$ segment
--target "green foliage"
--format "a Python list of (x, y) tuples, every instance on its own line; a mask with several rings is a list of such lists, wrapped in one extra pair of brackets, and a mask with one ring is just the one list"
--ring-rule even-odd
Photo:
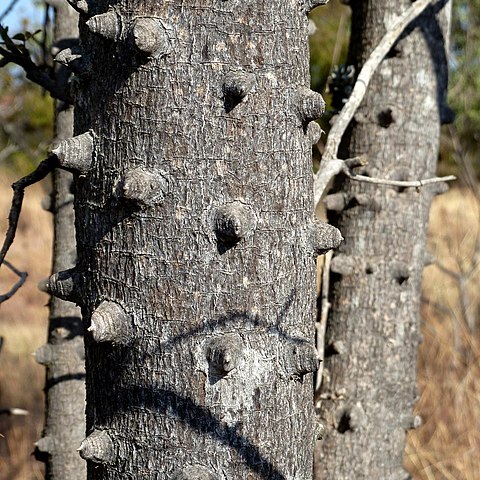
[(327, 80), (330, 74), (333, 65), (344, 63), (347, 55), (348, 49), (350, 17), (350, 9), (344, 5), (338, 0), (331, 0), (327, 5), (314, 9), (310, 17), (315, 24), (317, 28), (314, 34), (310, 36), (310, 62), (311, 84), (314, 90), (322, 93), (326, 93)]
[(452, 28), (451, 70), (449, 101), (457, 116), (456, 121), (456, 127), (464, 149), (470, 152), (477, 149), (480, 138), (480, 58), (478, 54), (480, 43), (480, 0), (455, 0), (454, 5)]
[(480, 61), (478, 50), (480, 43), (480, 0), (454, 0), (453, 5), (450, 56), (450, 72), (448, 102), (449, 106), (455, 111), (456, 117), (454, 125), (445, 127), (442, 139), (441, 152), (440, 173), (453, 172), (463, 177), (466, 164), (471, 165), (479, 176), (480, 168), (478, 164), (478, 149), (480, 138)]
[(16, 174), (23, 174), (31, 170), (45, 156), (48, 142), (52, 135), (53, 115), (53, 99), (39, 87), (26, 79), (22, 69), (12, 61), (9, 55), (42, 65), (44, 48), (42, 35), (43, 31), (39, 29), (32, 32), (27, 30), (23, 32), (10, 35), (8, 27), (0, 26), (0, 65), (4, 68), (0, 69), (0, 163)]
[(0, 70), (0, 154), (4, 148), (9, 147), (10, 154), (2, 157), (2, 165), (7, 167), (15, 173), (23, 174), (31, 170), (40, 161), (44, 158), (48, 145), (48, 141), (52, 136), (53, 114), (53, 101), (49, 95), (44, 93), (41, 88), (33, 84), (24, 78), (18, 68), (6, 67)]
[[(328, 89), (328, 79), (333, 69), (337, 65), (344, 64), (347, 58), (348, 48), (351, 10), (338, 0), (332, 0), (326, 5), (314, 9), (310, 17), (317, 27), (314, 34), (310, 36), (310, 60), (311, 88), (322, 94), (326, 102), (326, 115), (318, 121), (325, 133), (331, 128), (329, 121), (334, 113), (331, 93)], [(315, 169), (318, 164), (320, 157), (318, 149), (313, 148)], [(321, 142), (317, 147), (322, 148)]]

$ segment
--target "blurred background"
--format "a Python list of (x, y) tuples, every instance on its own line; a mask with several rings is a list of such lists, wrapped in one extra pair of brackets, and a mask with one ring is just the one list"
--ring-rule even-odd
[[(455, 123), (443, 127), (439, 165), (439, 175), (456, 174), (458, 179), (448, 192), (434, 199), (430, 219), (429, 250), (437, 260), (425, 269), (422, 299), (422, 327), (424, 340), (420, 347), (417, 361), (419, 398), (415, 412), (423, 418), (423, 426), (408, 433), (404, 464), (414, 479), (478, 480), (480, 476), (480, 291), (479, 287), (480, 229), (479, 137), (480, 133), (480, 0), (454, 0), (450, 58), (449, 106), (456, 112)], [(47, 308), (48, 297), (37, 289), (36, 284), (51, 273), (52, 215), (41, 208), (41, 199), (51, 190), (48, 182), (28, 188), (16, 238), (8, 258), (18, 269), (28, 272), (27, 282), (14, 297), (0, 305), (0, 413), (0, 479), (17, 480), (43, 479), (42, 465), (33, 458), (32, 451), (42, 429), (44, 369), (33, 360), (32, 353), (46, 340)], [(7, 65), (0, 69), (0, 234), (3, 240), (11, 198), (10, 183), (30, 170), (43, 159), (52, 137), (53, 103), (50, 96), (24, 78), (20, 68)], [(341, 72), (348, 77), (348, 69), (342, 69), (348, 48), (350, 10), (338, 0), (331, 0), (329, 4), (313, 11), (310, 40), (312, 85), (327, 101), (327, 114), (320, 122), (323, 129), (328, 132), (328, 121), (336, 109), (332, 72)], [(25, 0), (2, 0), (0, 6), (0, 24), (8, 26), (10, 37), (20, 32), (41, 30), (28, 41), (28, 47), (37, 60), (50, 62), (49, 45), (52, 11), (46, 11), (43, 1)], [(6, 292), (17, 278), (3, 267), (0, 272), (0, 293)], [(28, 411), (28, 415), (8, 415), (4, 409), (20, 408)], [(314, 149), (314, 162), (318, 162), (323, 147), (322, 140)]]

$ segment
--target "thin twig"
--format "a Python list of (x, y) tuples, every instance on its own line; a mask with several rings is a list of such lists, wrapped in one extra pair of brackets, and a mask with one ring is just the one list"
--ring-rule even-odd
[(10, 13), (18, 1), (19, 0), (12, 0), (10, 4), (7, 7), (2, 13), (0, 16), (0, 22)]
[(420, 180), (404, 181), (377, 178), (354, 174), (350, 170), (345, 168), (343, 171), (347, 177), (353, 180), (366, 183), (381, 185), (401, 187), (406, 188), (410, 188), (414, 187), (419, 188), (424, 186), (456, 180), (456, 177), (452, 175), (443, 177), (437, 177)]
[(29, 415), (29, 412), (27, 410), (19, 408), (9, 408), (5, 409), (0, 409), (0, 415), (4, 414), (16, 416), (24, 416)]
[(45, 160), (41, 162), (33, 172), (17, 181), (11, 186), (14, 192), (12, 200), (12, 204), (9, 215), (8, 220), (9, 223), (5, 239), (1, 250), (0, 251), (0, 266), (4, 263), (5, 257), (14, 239), (23, 202), (25, 188), (33, 184), (38, 182), (47, 176), (52, 170), (58, 166), (58, 160), (55, 155), (51, 155)]
[(365, 63), (360, 72), (350, 97), (338, 116), (329, 133), (319, 170), (316, 175), (314, 185), (314, 192), (315, 206), (317, 204), (332, 178), (340, 172), (337, 168), (332, 168), (328, 163), (338, 161), (338, 150), (344, 134), (365, 95), (370, 81), (379, 65), (401, 35), (407, 26), (425, 10), (432, 0), (418, 0), (402, 14), (384, 36)]
[(48, 56), (47, 39), (50, 22), (50, 5), (47, 3), (45, 3), (44, 8), (45, 8), (44, 15), (44, 19), (42, 32), (41, 47), (43, 64), (48, 64)]
[(28, 275), (27, 272), (22, 272), (15, 268), (11, 263), (4, 259), (4, 265), (17, 275), (19, 279), (12, 287), (8, 292), (0, 296), (0, 304), (4, 302), (13, 296), (21, 287), (25, 282)]
[(329, 300), (330, 270), (331, 262), (333, 255), (333, 251), (330, 251), (325, 254), (322, 274), (321, 295), (321, 305), (320, 320), (317, 324), (317, 340), (316, 345), (318, 354), (321, 360), (316, 376), (316, 381), (315, 392), (319, 391), (321, 387), (323, 376), (324, 363), (325, 345), (325, 334), (329, 310), (331, 306)]
[(51, 72), (35, 64), (35, 63), (30, 57), (27, 51), (23, 52), (12, 52), (0, 46), (0, 54), (3, 58), (0, 59), (1, 64), (5, 65), (9, 63), (13, 63), (23, 68), (26, 74), (26, 78), (36, 83), (49, 92), (56, 99), (71, 103), (71, 99), (67, 94), (64, 88), (52, 77)]
[(18, 151), (19, 149), (19, 147), (15, 145), (11, 144), (12, 145), (8, 145), (0, 151), (0, 163), (1, 163), (5, 160), (12, 154)]

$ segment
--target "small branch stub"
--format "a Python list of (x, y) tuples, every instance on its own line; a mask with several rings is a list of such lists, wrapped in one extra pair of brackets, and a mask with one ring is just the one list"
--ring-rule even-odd
[(44, 211), (52, 213), (54, 212), (54, 202), (52, 198), (52, 193), (47, 195), (46, 195), (42, 198), (41, 203), (41, 207)]
[(235, 244), (252, 232), (255, 226), (255, 220), (253, 214), (248, 207), (239, 202), (234, 202), (218, 208), (215, 212), (214, 217), (214, 230), (219, 240), (229, 244)]
[(94, 430), (90, 435), (83, 440), (78, 450), (81, 457), (85, 460), (100, 464), (107, 464), (115, 460), (115, 448), (112, 439), (106, 430)]
[(343, 276), (352, 274), (355, 270), (356, 264), (357, 266), (357, 261), (352, 257), (344, 254), (335, 255), (332, 260), (330, 268), (332, 272)]
[(103, 301), (95, 310), (92, 314), (90, 326), (88, 330), (92, 335), (96, 342), (111, 342), (115, 344), (121, 344), (125, 345), (131, 342), (132, 336), (132, 325), (130, 316), (125, 311), (122, 306), (114, 302), (108, 301)]
[(43, 453), (51, 453), (54, 451), (55, 443), (52, 437), (48, 436), (47, 436), (40, 438), (38, 441), (34, 443), (34, 445), (37, 451)]
[(108, 12), (91, 17), (86, 23), (87, 28), (92, 32), (106, 39), (115, 41), (120, 39), (123, 29), (121, 17), (113, 10), (109, 10)]
[(308, 13), (315, 8), (322, 5), (326, 5), (329, 1), (330, 0), (306, 0), (305, 4), (306, 12)]
[(165, 176), (160, 172), (152, 172), (147, 170), (143, 167), (138, 167), (131, 170), (126, 173), (121, 184), (121, 195), (126, 199), (136, 204), (141, 207), (148, 207), (156, 205), (162, 202), (168, 189), (168, 182)]
[(77, 11), (82, 14), (88, 14), (89, 10), (89, 6), (87, 0), (67, 0), (68, 3)]
[(410, 430), (419, 428), (422, 424), (422, 419), (420, 416), (412, 414), (413, 413), (407, 413), (409, 414), (404, 414), (400, 419), (400, 423), (403, 429), (406, 430)]
[(306, 340), (302, 340), (300, 341), (295, 341), (290, 346), (287, 358), (288, 359), (287, 372), (291, 377), (301, 377), (309, 373), (312, 373), (318, 370), (320, 363), (317, 351), (314, 344)]
[(67, 301), (78, 303), (81, 297), (81, 275), (74, 269), (71, 269), (59, 272), (50, 276), (48, 280), (41, 281), (38, 286), (40, 290)]
[(90, 168), (93, 159), (94, 143), (94, 138), (92, 132), (86, 132), (86, 133), (61, 141), (56, 147), (51, 150), (51, 153), (57, 157), (60, 167), (66, 170), (76, 172), (82, 174), (86, 174)]
[(317, 119), (323, 115), (325, 108), (325, 104), (322, 95), (305, 87), (299, 87), (295, 93), (295, 104), (298, 115), (303, 124), (305, 125)]
[(338, 192), (327, 195), (324, 200), (327, 211), (333, 211), (338, 213), (344, 210), (347, 204), (347, 197), (345, 193), (341, 192)]
[(310, 248), (316, 255), (323, 255), (328, 251), (337, 248), (343, 240), (343, 238), (339, 230), (325, 222), (316, 219), (313, 221), (308, 230), (308, 240)]
[(220, 376), (224, 376), (237, 367), (242, 357), (243, 345), (239, 337), (234, 335), (223, 335), (210, 340), (206, 347), (206, 357), (212, 372)]
[(47, 366), (52, 364), (54, 360), (55, 355), (53, 349), (54, 347), (50, 344), (46, 344), (39, 347), (33, 354), (36, 362), (41, 365)]
[(171, 52), (172, 48), (167, 31), (162, 23), (159, 19), (148, 17), (140, 17), (135, 19), (130, 30), (131, 41), (138, 51), (148, 56), (164, 56)]
[(175, 472), (172, 477), (172, 480), (218, 480), (218, 477), (214, 474), (208, 469), (202, 466), (197, 465), (185, 467), (181, 470)]

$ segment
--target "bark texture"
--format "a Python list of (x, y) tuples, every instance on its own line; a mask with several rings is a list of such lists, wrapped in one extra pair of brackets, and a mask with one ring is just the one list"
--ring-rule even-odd
[[(412, 412), (416, 396), (415, 368), (419, 331), (420, 288), (424, 259), (429, 206), (435, 187), (400, 189), (346, 181), (336, 186), (347, 195), (347, 207), (333, 220), (346, 239), (332, 260), (331, 311), (327, 327), (325, 369), (321, 413), (325, 428), (325, 437), (318, 447), (316, 478), (325, 480), (372, 479), (404, 480), (409, 478), (402, 465), (406, 430), (419, 426)], [(369, 163), (364, 173), (376, 177), (401, 180), (434, 177), (437, 162), (441, 112), (444, 106), (447, 71), (445, 51), (445, 1), (438, 1), (413, 23), (380, 66), (352, 125), (350, 138), (345, 142), (345, 157), (367, 154)], [(350, 1), (353, 12), (350, 51), (351, 62), (359, 69), (388, 28), (390, 19), (408, 7), (411, 1), (375, 0)]]
[[(48, 343), (35, 353), (37, 360), (46, 365), (46, 415), (43, 435), (36, 445), (36, 457), (46, 463), (46, 478), (53, 480), (84, 480), (86, 476), (86, 465), (84, 460), (79, 457), (77, 450), (85, 434), (85, 379), (83, 333), (80, 309), (74, 304), (52, 296), (50, 304)], [(74, 267), (76, 260), (75, 235), (72, 184), (72, 173), (58, 169), (53, 176), (53, 190), (51, 194), (50, 205), (54, 218), (53, 272), (61, 271)], [(78, 14), (66, 3), (56, 5), (55, 17), (54, 38), (55, 48), (61, 48), (78, 37)], [(73, 108), (57, 103), (56, 107), (55, 134), (56, 141), (60, 141), (73, 135)], [(57, 70), (58, 80), (66, 83), (70, 72), (61, 65)]]
[(82, 53), (91, 60), (92, 74), (78, 77), (76, 99), (76, 135), (92, 131), (94, 159), (89, 170), (77, 178), (75, 199), (78, 254), (77, 270), (64, 276), (69, 286), (58, 290), (80, 300), (88, 331), (86, 338), (88, 435), (79, 451), (88, 462), (88, 479), (311, 479), (315, 430), (312, 396), (312, 372), (319, 366), (314, 346), (315, 256), (340, 243), (340, 233), (313, 220), (311, 154), (307, 124), (323, 112), (323, 99), (309, 89), (306, 10), (320, 2), (289, 0), (264, 1), (172, 0), (161, 2), (124, 0), (76, 3), (81, 15)]

